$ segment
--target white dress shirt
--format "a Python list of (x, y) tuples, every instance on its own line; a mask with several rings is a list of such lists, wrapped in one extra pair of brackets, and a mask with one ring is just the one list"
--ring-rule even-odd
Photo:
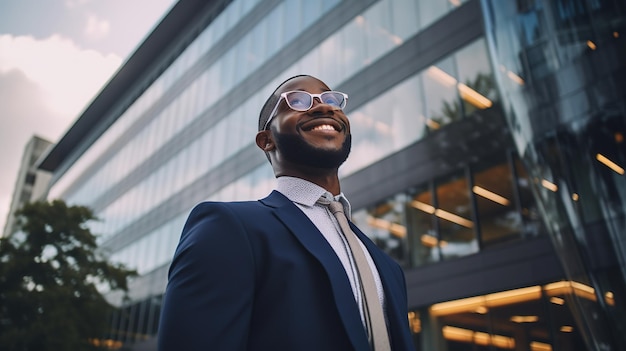
[[(344, 212), (349, 220), (351, 216), (351, 208), (347, 199), (342, 193), (334, 197), (330, 192), (315, 184), (300, 178), (283, 176), (277, 178), (277, 185), (276, 190), (281, 193), (294, 203), (312, 222), (322, 234), (334, 251), (341, 262), (348, 278), (356, 301), (359, 307), (362, 319), (364, 322), (364, 315), (361, 290), (355, 263), (346, 240), (336, 219), (327, 207), (316, 203), (319, 198), (324, 196), (328, 199), (341, 202), (344, 207)], [(363, 243), (358, 239), (373, 273), (380, 302), (385, 311), (384, 292), (378, 271), (369, 253)]]

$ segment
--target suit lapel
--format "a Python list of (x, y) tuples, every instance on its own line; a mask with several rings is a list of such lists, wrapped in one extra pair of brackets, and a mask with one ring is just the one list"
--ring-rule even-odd
[(319, 261), (324, 268), (331, 283), (336, 306), (352, 343), (357, 350), (368, 349), (367, 337), (363, 328), (358, 309), (355, 303), (351, 288), (341, 263), (331, 247), (320, 232), (304, 213), (281, 193), (274, 191), (267, 198), (260, 200), (264, 205), (274, 208), (273, 213), (291, 232), (304, 247), (310, 253)]

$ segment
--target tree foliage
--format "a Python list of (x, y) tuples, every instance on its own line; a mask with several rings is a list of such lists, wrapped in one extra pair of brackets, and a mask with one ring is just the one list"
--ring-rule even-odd
[(110, 264), (97, 250), (96, 236), (88, 229), (86, 223), (95, 219), (91, 209), (80, 206), (68, 206), (61, 199), (50, 202), (38, 202), (27, 204), (16, 213), (18, 232), (8, 238), (0, 239), (0, 348), (5, 351), (16, 350), (92, 350), (98, 348), (89, 340), (102, 337), (108, 329), (108, 316), (113, 308), (96, 287), (114, 290), (120, 289), (127, 292), (127, 279), (136, 273), (121, 266)]

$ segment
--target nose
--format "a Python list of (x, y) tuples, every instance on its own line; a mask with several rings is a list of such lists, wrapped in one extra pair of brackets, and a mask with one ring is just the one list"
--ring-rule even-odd
[(309, 114), (314, 115), (331, 114), (335, 112), (333, 112), (336, 108), (333, 106), (323, 102), (317, 98), (315, 98), (313, 102), (313, 106), (308, 110)]
[(338, 107), (325, 103), (318, 97), (314, 97), (316, 98), (313, 98), (313, 104), (309, 111), (311, 113), (326, 113), (334, 111), (339, 109)]

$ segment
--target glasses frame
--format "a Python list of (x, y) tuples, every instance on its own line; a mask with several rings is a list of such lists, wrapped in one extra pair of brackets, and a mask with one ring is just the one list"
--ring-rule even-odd
[[(295, 111), (304, 112), (310, 110), (313, 106), (315, 97), (322, 101), (321, 96), (325, 94), (332, 93), (337, 93), (342, 95), (344, 99), (342, 104), (338, 107), (342, 110), (347, 105), (348, 95), (345, 93), (337, 91), (327, 91), (317, 94), (310, 93), (306, 91), (298, 90), (294, 91), (289, 91), (281, 93), (279, 98), (269, 117), (264, 126), (263, 130), (267, 130), (268, 126), (275, 116), (275, 115), (282, 100), (284, 99), (287, 104), (289, 108)], [(287, 100), (287, 95), (294, 92), (305, 93), (311, 96), (311, 102), (309, 107), (305, 109), (297, 109), (291, 106), (288, 99)]]

